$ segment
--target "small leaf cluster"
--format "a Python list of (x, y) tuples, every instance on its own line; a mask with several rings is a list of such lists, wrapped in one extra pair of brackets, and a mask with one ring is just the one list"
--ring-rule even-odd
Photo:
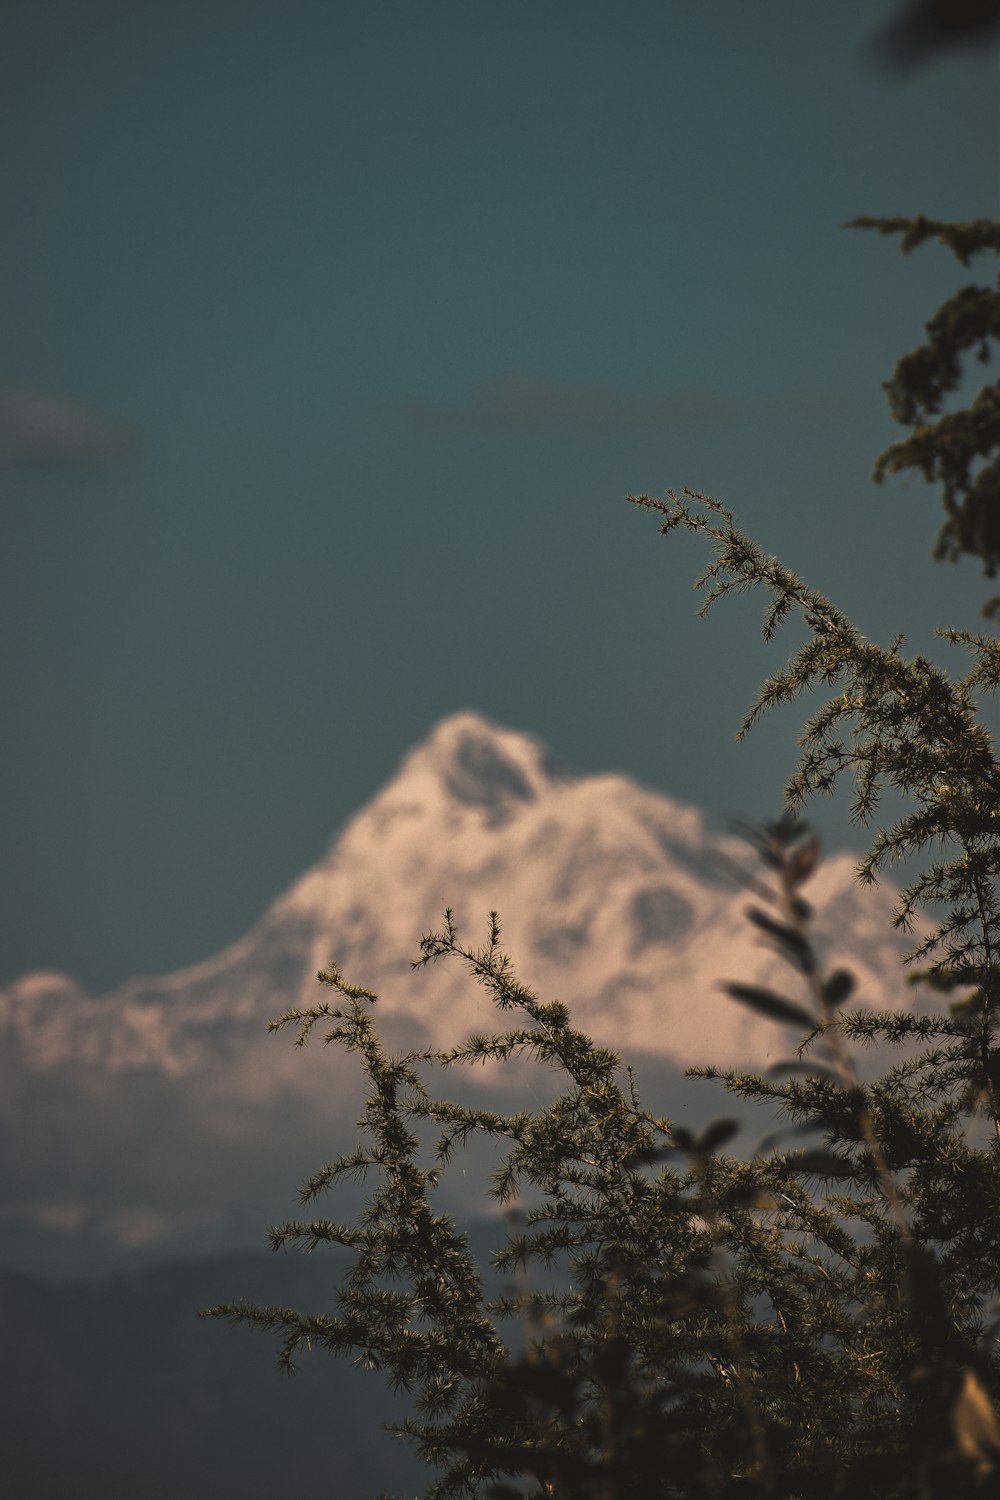
[[(908, 438), (891, 446), (876, 460), (875, 481), (909, 470), (919, 470), (927, 481), (942, 486), (946, 518), (935, 544), (935, 557), (955, 561), (965, 554), (980, 557), (987, 577), (994, 578), (1000, 565), (1000, 382), (985, 383), (967, 407), (944, 411), (947, 399), (960, 388), (970, 354), (985, 366), (1000, 335), (1000, 279), (996, 286), (968, 284), (948, 299), (926, 324), (926, 341), (898, 361), (892, 378), (884, 383), (893, 419), (912, 430)], [(921, 217), (862, 217), (853, 220), (847, 227), (874, 229), (885, 235), (899, 234), (904, 254), (932, 239), (952, 251), (964, 266), (981, 253), (1000, 253), (1000, 221), (983, 219), (962, 223), (942, 222)], [(983, 612), (991, 617), (1000, 612), (999, 595), (987, 602)]]

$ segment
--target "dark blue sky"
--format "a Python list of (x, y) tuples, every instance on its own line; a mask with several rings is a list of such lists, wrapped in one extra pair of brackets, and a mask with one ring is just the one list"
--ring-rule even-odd
[(0, 7), (1, 328), (0, 421), (2, 672), (3, 982), (28, 967), (65, 967), (93, 987), (201, 958), (237, 936), (442, 714), (467, 706), (541, 736), (581, 770), (620, 769), (705, 808), (712, 820), (773, 814), (795, 749), (791, 714), (739, 748), (731, 737), (760, 675), (788, 653), (757, 645), (758, 607), (734, 605), (699, 624), (689, 584), (704, 559), (691, 542), (665, 542), (623, 494), (691, 484), (727, 500), (748, 530), (882, 639), (903, 628), (924, 648), (933, 623), (975, 626), (986, 589), (975, 570), (931, 563), (940, 501), (920, 484), (871, 485), (872, 460), (894, 436), (879, 384), (965, 273), (937, 246), (904, 260), (892, 242), (838, 228), (856, 213), (997, 214), (997, 56), (955, 56), (903, 78), (875, 68), (864, 45), (894, 5), (790, 0), (354, 3), (331, 0), (6, 0)]

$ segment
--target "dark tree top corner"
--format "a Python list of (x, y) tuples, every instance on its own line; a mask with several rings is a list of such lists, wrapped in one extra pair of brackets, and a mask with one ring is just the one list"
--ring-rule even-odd
[[(993, 343), (1000, 337), (1000, 277), (995, 284), (967, 284), (946, 301), (925, 325), (926, 341), (898, 360), (892, 378), (884, 383), (893, 418), (910, 430), (910, 436), (890, 446), (875, 462), (875, 482), (908, 470), (919, 470), (928, 482), (941, 484), (946, 518), (935, 543), (934, 557), (955, 562), (965, 555), (981, 558), (987, 578), (995, 578), (1000, 567), (1000, 381), (986, 382), (965, 407), (945, 409), (947, 398), (961, 389), (971, 355), (984, 366), (990, 363)], [(955, 224), (920, 217), (862, 217), (854, 220), (846, 227), (876, 229), (883, 234), (899, 234), (904, 254), (933, 239), (952, 251), (964, 266), (982, 252), (1000, 253), (1000, 220), (983, 219)], [(1000, 615), (1000, 595), (988, 600), (982, 612), (993, 619)]]

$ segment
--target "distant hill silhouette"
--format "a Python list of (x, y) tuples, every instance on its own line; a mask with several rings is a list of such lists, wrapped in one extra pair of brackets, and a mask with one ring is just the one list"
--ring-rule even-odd
[(27, 1276), (0, 1275), (0, 1493), (8, 1500), (266, 1500), (293, 1493), (368, 1500), (381, 1489), (411, 1494), (429, 1475), (407, 1448), (380, 1430), (380, 1424), (405, 1407), (387, 1394), (379, 1377), (325, 1357), (307, 1361), (293, 1380), (277, 1372), (267, 1340), (196, 1316), (196, 1310), (226, 1296), (254, 1298), (313, 1311), (328, 1305), (336, 1272), (331, 1258), (244, 1256), (170, 1265), (86, 1283), (51, 1283)]

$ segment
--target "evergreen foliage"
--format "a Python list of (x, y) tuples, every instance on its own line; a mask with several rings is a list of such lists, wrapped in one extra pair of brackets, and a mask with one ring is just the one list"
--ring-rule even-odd
[[(344, 1177), (378, 1172), (378, 1183), (356, 1224), (295, 1220), (271, 1232), (272, 1247), (347, 1244), (357, 1257), (329, 1315), (233, 1303), (211, 1313), (282, 1334), (279, 1361), (287, 1368), (303, 1347), (354, 1356), (415, 1396), (416, 1414), (401, 1430), (441, 1472), (425, 1493), (594, 1497), (970, 1495), (989, 1492), (1000, 1450), (1000, 1368), (990, 1302), (1000, 1289), (1000, 1156), (970, 1108), (967, 1012), (914, 1020), (920, 1052), (864, 1085), (851, 1064), (848, 1040), (911, 1042), (907, 1018), (863, 1009), (842, 1013), (853, 983), (844, 970), (825, 975), (810, 935), (810, 909), (801, 892), (817, 862), (817, 842), (788, 818), (762, 832), (750, 919), (787, 961), (801, 992), (788, 996), (733, 983), (733, 999), (799, 1030), (802, 1045), (771, 1077), (715, 1073), (733, 1093), (773, 1102), (811, 1145), (765, 1142), (749, 1161), (721, 1153), (735, 1130), (719, 1119), (698, 1138), (646, 1111), (616, 1057), (573, 1028), (565, 1005), (541, 1002), (515, 978), (494, 917), (482, 948), (463, 945), (451, 918), (423, 940), (421, 963), (443, 958), (462, 961), (514, 1025), (447, 1053), (387, 1058), (374, 1033), (374, 997), (332, 970), (321, 976), (341, 1002), (287, 1012), (274, 1026), (296, 1026), (300, 1045), (322, 1023), (327, 1041), (359, 1053), (371, 1086), (361, 1147), (320, 1170), (299, 1191), (308, 1203)], [(442, 1163), (472, 1133), (485, 1133), (505, 1148), (492, 1188), (499, 1202), (529, 1202), (520, 1225), (513, 1219), (495, 1257), (499, 1269), (551, 1268), (550, 1281), (539, 1288), (487, 1299), (462, 1230), (432, 1205)], [(421, 1079), (419, 1064), (461, 1065), (522, 1053), (557, 1071), (563, 1087), (548, 1108), (509, 1116), (434, 1099)], [(430, 1166), (421, 1165), (416, 1124), (429, 1119), (439, 1128)], [(520, 1356), (500, 1336), (505, 1322), (523, 1335)]]
[[(1000, 565), (1000, 381), (985, 384), (968, 407), (943, 412), (946, 398), (959, 389), (970, 352), (984, 365), (989, 362), (992, 344), (1000, 338), (1000, 276), (996, 286), (967, 285), (946, 301), (926, 325), (927, 341), (898, 361), (893, 377), (884, 383), (893, 419), (912, 430), (910, 437), (889, 447), (876, 461), (875, 482), (908, 470), (919, 470), (927, 481), (941, 483), (947, 518), (936, 541), (934, 556), (953, 561), (966, 554), (982, 558), (986, 577), (994, 578)], [(962, 223), (941, 222), (919, 217), (856, 218), (847, 226), (900, 235), (904, 254), (932, 239), (951, 250), (965, 267), (981, 252), (1000, 253), (1000, 221), (983, 219)], [(983, 613), (991, 618), (1000, 613), (1000, 596), (994, 596), (985, 606)]]
[[(355, 1259), (327, 1314), (225, 1302), (205, 1313), (278, 1333), (283, 1368), (310, 1347), (352, 1357), (413, 1396), (414, 1414), (400, 1429), (434, 1471), (425, 1496), (557, 1497), (561, 1500), (838, 1500), (981, 1498), (1000, 1486), (1000, 768), (978, 702), (1000, 686), (1000, 640), (955, 630), (941, 635), (972, 658), (964, 676), (865, 639), (838, 609), (747, 538), (724, 505), (690, 490), (661, 499), (628, 497), (658, 517), (661, 532), (693, 531), (710, 547), (702, 613), (730, 592), (765, 591), (764, 637), (797, 617), (806, 635), (786, 667), (765, 681), (741, 732), (773, 706), (819, 690), (827, 700), (806, 722), (784, 816), (754, 833), (748, 921), (787, 966), (788, 994), (732, 980), (732, 1001), (789, 1027), (795, 1045), (767, 1076), (702, 1068), (731, 1094), (770, 1105), (782, 1127), (749, 1153), (728, 1154), (736, 1125), (719, 1118), (698, 1137), (645, 1107), (628, 1068), (574, 1027), (567, 1005), (542, 1000), (516, 978), (494, 913), (482, 947), (463, 941), (451, 915), (422, 939), (418, 964), (460, 962), (493, 1004), (498, 1027), (446, 1052), (386, 1053), (378, 1036), (376, 997), (331, 967), (318, 978), (333, 997), (271, 1023), (355, 1053), (370, 1085), (358, 1146), (321, 1169), (299, 1189), (306, 1206), (347, 1178), (373, 1181), (357, 1220), (297, 1219), (271, 1231), (272, 1248), (347, 1245)], [(810, 796), (833, 791), (848, 777), (855, 817), (872, 835), (858, 873), (866, 883), (901, 859), (914, 866), (893, 920), (914, 934), (915, 1007), (888, 1013), (855, 1000), (852, 974), (824, 968), (805, 891), (820, 859), (818, 840), (798, 818)], [(993, 299), (932, 321), (932, 354), (902, 361), (895, 380), (915, 437), (879, 460), (884, 472), (924, 461), (945, 480), (949, 545), (1000, 561), (995, 489), (962, 479), (955, 452), (984, 453), (981, 427), (919, 424), (953, 386), (972, 323)], [(442, 1173), (459, 1146), (478, 1136), (500, 1148), (490, 1192), (502, 1206), (493, 1269), (514, 1279), (514, 1291), (489, 1294), (461, 1227), (434, 1206)], [(427, 1079), (452, 1068), (528, 1057), (557, 1082), (549, 1104), (508, 1114), (440, 1099)], [(882, 220), (876, 226), (917, 242), (936, 234), (964, 258), (986, 243), (1000, 249), (998, 228)], [(896, 820), (880, 821), (880, 795), (887, 791), (905, 804)]]

